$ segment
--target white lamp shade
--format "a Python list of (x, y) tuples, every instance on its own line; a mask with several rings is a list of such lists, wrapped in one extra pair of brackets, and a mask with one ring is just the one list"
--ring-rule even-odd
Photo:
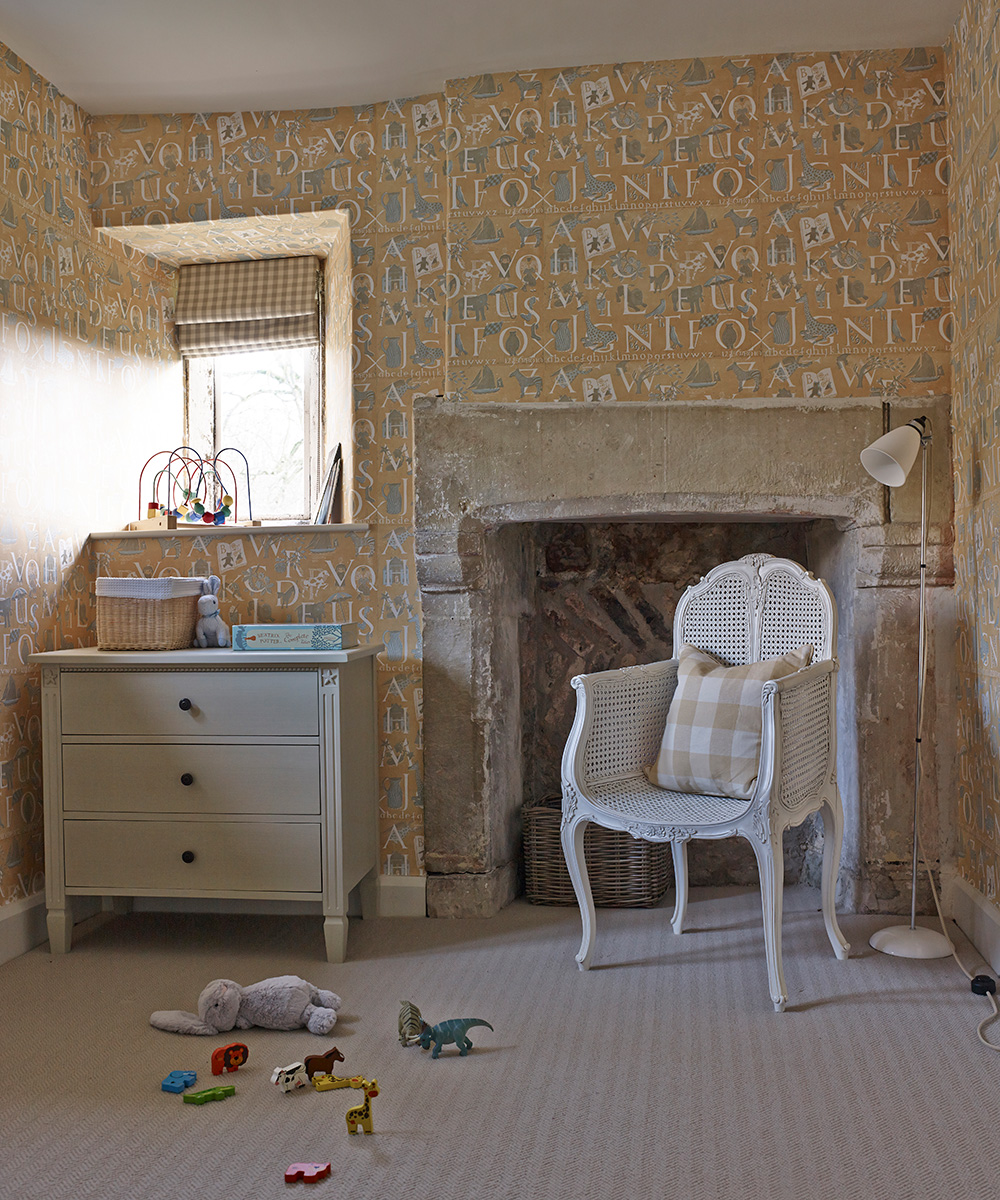
[(891, 487), (898, 487), (904, 483), (920, 448), (927, 418), (918, 418), (883, 435), (862, 451), (860, 456), (862, 464), (871, 476), (881, 483)]

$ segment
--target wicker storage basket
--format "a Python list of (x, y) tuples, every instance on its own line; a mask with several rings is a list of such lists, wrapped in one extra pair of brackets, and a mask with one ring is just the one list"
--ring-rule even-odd
[(169, 650), (191, 647), (198, 615), (197, 604), (204, 580), (200, 577), (192, 578), (163, 577), (155, 579), (99, 577), (96, 581), (96, 608), (98, 648), (106, 650)]
[[(669, 843), (653, 843), (635, 839), (628, 833), (610, 830), (590, 823), (585, 834), (585, 854), (595, 905), (602, 907), (651, 907), (657, 903), (672, 881), (672, 863)], [(552, 905), (573, 905), (577, 903), (562, 851), (560, 839), (561, 799), (556, 795), (522, 808), (523, 834), (527, 899), (532, 903)]]

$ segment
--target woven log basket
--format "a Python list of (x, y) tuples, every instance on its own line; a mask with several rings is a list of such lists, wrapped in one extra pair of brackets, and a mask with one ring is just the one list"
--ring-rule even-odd
[[(672, 863), (669, 843), (653, 843), (635, 839), (630, 834), (589, 824), (585, 836), (585, 854), (595, 905), (599, 907), (650, 907), (656, 905), (672, 881)], [(522, 808), (526, 895), (531, 903), (549, 905), (577, 905), (560, 843), (561, 798), (552, 796)]]

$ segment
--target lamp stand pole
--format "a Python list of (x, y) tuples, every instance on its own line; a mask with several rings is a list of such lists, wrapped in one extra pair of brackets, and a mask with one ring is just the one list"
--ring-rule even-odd
[(926, 432), (921, 435), (921, 519), (919, 581), (916, 726), (915, 732), (911, 896), (910, 924), (887, 927), (876, 932), (870, 939), (870, 945), (878, 951), (901, 957), (927, 959), (946, 957), (953, 952), (953, 945), (942, 932), (916, 925), (916, 914), (919, 850), (918, 820), (921, 779), (921, 740), (926, 658), (926, 561), (928, 490), (928, 450), (931, 440), (928, 423)]

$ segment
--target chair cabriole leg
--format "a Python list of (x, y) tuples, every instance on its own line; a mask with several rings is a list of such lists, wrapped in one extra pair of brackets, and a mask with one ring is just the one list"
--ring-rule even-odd
[(688, 893), (687, 841), (673, 841), (671, 845), (675, 887), (675, 904), (671, 922), (671, 926), (674, 933), (679, 935), (682, 931), (687, 909)]
[(840, 861), (843, 832), (843, 816), (839, 798), (837, 804), (824, 800), (821, 810), (824, 827), (824, 842), (822, 876), (822, 910), (827, 933), (836, 957), (842, 960), (848, 959), (850, 946), (839, 927), (835, 907), (837, 875)]
[(594, 937), (595, 911), (584, 851), (584, 838), (588, 822), (584, 817), (573, 822), (564, 822), (561, 829), (561, 843), (568, 870), (580, 910), (582, 922), (582, 940), (576, 960), (581, 970), (589, 969)]
[(754, 851), (759, 869), (766, 955), (770, 995), (776, 1012), (784, 1012), (787, 996), (782, 966), (781, 938), (783, 895), (783, 850), (780, 830), (773, 833), (771, 843), (761, 842), (753, 835), (748, 838)]

